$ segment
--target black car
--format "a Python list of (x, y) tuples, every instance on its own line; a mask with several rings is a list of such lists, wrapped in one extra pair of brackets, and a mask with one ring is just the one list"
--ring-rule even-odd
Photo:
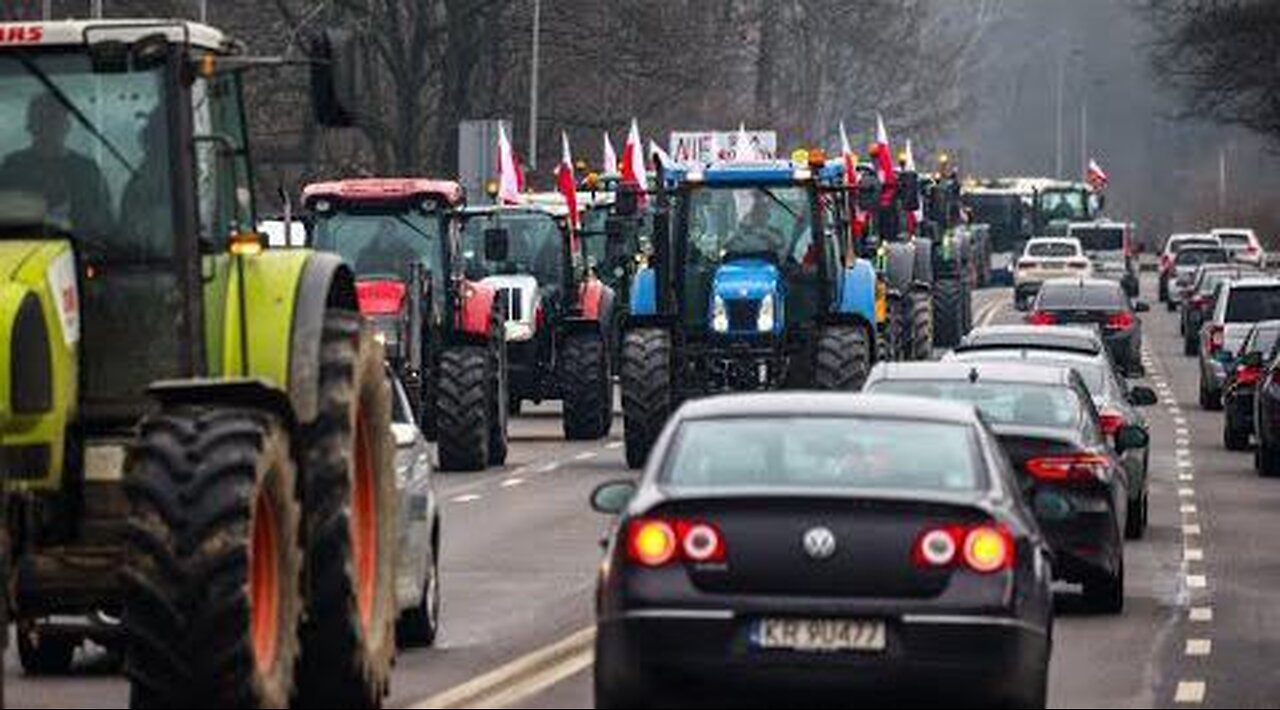
[(1262, 364), (1262, 372), (1255, 392), (1254, 413), (1254, 431), (1256, 440), (1254, 466), (1259, 476), (1270, 477), (1280, 476), (1280, 352)]
[(1255, 324), (1234, 356), (1234, 363), (1225, 380), (1222, 397), (1224, 411), (1223, 424), (1223, 441), (1226, 449), (1238, 451), (1247, 449), (1254, 431), (1254, 401), (1265, 364), (1275, 358), (1277, 342), (1280, 337), (1280, 320), (1260, 321)]
[(1086, 604), (1100, 611), (1119, 614), (1124, 603), (1124, 534), (1129, 506), (1128, 477), (1116, 452), (1148, 446), (1148, 436), (1140, 427), (1125, 425), (1116, 430), (1114, 449), (1103, 429), (1099, 415), (1081, 377), (1073, 368), (1005, 363), (946, 362), (942, 363), (888, 363), (875, 366), (864, 388), (869, 393), (906, 395), (973, 403), (991, 424), (1018, 473), (1020, 485), (1054, 551), (1056, 576), (1082, 585)]
[(1137, 314), (1148, 311), (1150, 306), (1140, 300), (1131, 301), (1117, 282), (1099, 279), (1058, 279), (1046, 282), (1041, 288), (1026, 322), (1032, 325), (1094, 324), (1101, 329), (1103, 339), (1115, 362), (1127, 375), (1142, 373), (1142, 323)]
[[(718, 703), (813, 703), (901, 694), (972, 698), (971, 704), (1044, 708), (1052, 625), (1051, 553), (1018, 490), (1018, 481), (992, 431), (972, 406), (900, 397), (804, 393), (768, 393), (703, 399), (686, 404), (668, 421), (640, 480), (605, 484), (593, 493), (594, 508), (619, 515), (599, 576), (594, 675), (596, 708), (644, 707), (657, 702), (691, 703), (711, 692)], [(930, 441), (929, 447), (902, 446), (910, 441)]]

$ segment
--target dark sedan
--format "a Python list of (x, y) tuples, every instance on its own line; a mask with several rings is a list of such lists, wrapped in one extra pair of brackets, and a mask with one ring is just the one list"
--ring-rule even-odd
[[(599, 577), (594, 678), (595, 703), (598, 708), (628, 708), (668, 702), (686, 706), (708, 694), (718, 702), (750, 703), (811, 705), (858, 697), (919, 696), (949, 703), (961, 697), (978, 706), (1044, 707), (1052, 626), (1051, 555), (994, 435), (972, 406), (886, 396), (770, 393), (706, 399), (686, 404), (669, 420), (640, 481), (605, 484), (592, 497), (597, 511), (620, 514)], [(902, 445), (927, 440), (929, 447)]]
[(1081, 584), (1086, 602), (1099, 611), (1118, 614), (1123, 609), (1124, 565), (1123, 539), (1129, 505), (1128, 478), (1115, 453), (1148, 445), (1147, 433), (1135, 426), (1123, 426), (1117, 431), (1113, 450), (1082, 377), (1072, 368), (1020, 364), (947, 362), (882, 364), (873, 369), (866, 384), (866, 392), (917, 396), (974, 403), (991, 424), (1020, 475), (1020, 484), (1055, 553), (1055, 573), (1064, 580)]
[(1275, 358), (1277, 341), (1280, 336), (1280, 320), (1260, 321), (1252, 327), (1233, 359), (1234, 364), (1228, 373), (1224, 384), (1222, 398), (1224, 411), (1223, 424), (1223, 445), (1229, 450), (1240, 451), (1247, 449), (1254, 432), (1254, 418), (1255, 398), (1266, 363)]
[(1099, 279), (1059, 279), (1047, 282), (1042, 286), (1027, 320), (1030, 325), (1094, 324), (1101, 329), (1103, 339), (1115, 362), (1127, 375), (1142, 372), (1142, 323), (1137, 314), (1149, 310), (1149, 306), (1141, 300), (1131, 301), (1117, 282)]

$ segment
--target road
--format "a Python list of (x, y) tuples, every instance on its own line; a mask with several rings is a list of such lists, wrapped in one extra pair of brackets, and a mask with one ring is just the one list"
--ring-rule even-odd
[[(1252, 472), (1250, 454), (1229, 453), (1222, 447), (1220, 416), (1196, 408), (1196, 364), (1182, 357), (1175, 319), (1158, 307), (1144, 318), (1150, 382), (1161, 393), (1161, 405), (1148, 411), (1153, 439), (1151, 528), (1146, 539), (1127, 547), (1126, 611), (1119, 617), (1094, 616), (1080, 610), (1071, 589), (1063, 589), (1051, 673), (1050, 705), (1056, 707), (1269, 707), (1280, 697), (1280, 683), (1269, 662), (1280, 649), (1280, 589), (1280, 552), (1272, 542), (1269, 513), (1280, 508), (1280, 483), (1260, 480)], [(445, 518), (443, 538), (444, 629), (437, 648), (405, 652), (399, 657), (389, 704), (400, 707), (498, 707), (565, 708), (590, 707), (590, 650), (594, 573), (607, 520), (589, 511), (586, 497), (598, 482), (634, 475), (623, 464), (619, 421), (609, 441), (564, 443), (554, 407), (538, 407), (514, 422), (511, 458), (507, 468), (479, 475), (440, 475)], [(128, 688), (98, 652), (83, 653), (73, 674), (62, 678), (24, 678), (11, 652), (5, 663), (10, 707), (124, 707)], [(975, 306), (978, 317), (989, 322), (1017, 322), (1006, 289), (979, 292)], [(1154, 284), (1147, 280), (1143, 293), (1154, 294)]]

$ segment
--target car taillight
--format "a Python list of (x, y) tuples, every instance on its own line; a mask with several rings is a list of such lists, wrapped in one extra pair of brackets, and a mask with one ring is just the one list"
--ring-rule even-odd
[(627, 531), (627, 551), (629, 560), (647, 567), (661, 567), (680, 560), (696, 563), (724, 562), (726, 550), (722, 535), (714, 525), (700, 521), (653, 519), (638, 519), (630, 522)]
[(1208, 345), (1210, 352), (1215, 353), (1223, 349), (1225, 342), (1225, 334), (1224, 327), (1219, 324), (1210, 325), (1209, 332), (1209, 336)]
[(921, 569), (941, 569), (960, 567), (982, 574), (987, 574), (1011, 568), (1015, 558), (1015, 547), (1011, 534), (1002, 526), (983, 525), (958, 525), (930, 528), (918, 536), (912, 552), (912, 562)]
[(535, 329), (540, 332), (544, 329), (546, 315), (544, 308), (540, 301), (535, 308)]
[(1135, 323), (1135, 318), (1132, 313), (1125, 311), (1121, 311), (1110, 315), (1106, 323), (1106, 328), (1110, 330), (1127, 330), (1133, 327)]
[(1207, 296), (1201, 294), (1197, 294), (1190, 299), (1189, 304), (1191, 307), (1199, 309), (1204, 307), (1208, 302)]
[(1105, 480), (1111, 462), (1105, 455), (1081, 453), (1067, 455), (1039, 457), (1028, 460), (1025, 465), (1026, 473), (1038, 481), (1056, 483), (1094, 483)]
[(1162, 272), (1167, 272), (1171, 269), (1173, 261), (1169, 255), (1162, 255), (1160, 262), (1160, 267)]
[(1042, 311), (1036, 311), (1028, 315), (1027, 322), (1032, 325), (1039, 325), (1044, 326), (1057, 324), (1057, 316), (1053, 313)]
[(1117, 412), (1109, 410), (1100, 411), (1100, 422), (1103, 432), (1107, 435), (1112, 436), (1118, 433), (1121, 428), (1126, 424), (1125, 419), (1123, 415)]
[(1072, 269), (1082, 270), (1088, 268), (1090, 264), (1087, 260), (1075, 260), (1068, 262), (1068, 267)]
[(1028, 260), (1020, 260), (1017, 265), (1018, 270), (1028, 270), (1036, 268), (1039, 264), (1037, 262)]
[(1260, 382), (1262, 374), (1262, 369), (1254, 366), (1241, 366), (1236, 370), (1235, 379), (1237, 384), (1243, 386), (1255, 386)]

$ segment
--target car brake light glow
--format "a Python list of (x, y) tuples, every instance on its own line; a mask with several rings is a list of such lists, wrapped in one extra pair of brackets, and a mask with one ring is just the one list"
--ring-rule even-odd
[(1004, 527), (987, 524), (974, 525), (957, 525), (929, 528), (918, 537), (912, 553), (913, 564), (924, 569), (942, 569), (959, 566), (981, 574), (987, 574), (1010, 568), (1013, 564), (1015, 548), (1011, 534)]
[(1210, 325), (1209, 334), (1209, 351), (1215, 353), (1219, 351), (1225, 346), (1225, 334), (1224, 327), (1219, 324)]
[(1055, 325), (1057, 322), (1057, 316), (1052, 313), (1043, 311), (1035, 311), (1028, 316), (1027, 320), (1030, 325)]
[(719, 532), (711, 525), (704, 523), (688, 523), (678, 522), (677, 527), (677, 534), (681, 541), (681, 546), (685, 559), (696, 563), (709, 562), (719, 562), (724, 560), (724, 546)]
[(676, 533), (669, 523), (659, 520), (636, 520), (631, 522), (628, 528), (628, 542), (627, 547), (629, 558), (633, 561), (648, 567), (659, 567), (667, 564), (675, 559), (677, 552)]
[(1034, 261), (1026, 260), (1019, 260), (1017, 267), (1020, 270), (1029, 270), (1038, 267), (1038, 263)]
[(1208, 297), (1202, 294), (1197, 294), (1189, 300), (1189, 305), (1194, 308), (1203, 308), (1208, 302)]
[(1119, 431), (1126, 423), (1123, 415), (1115, 411), (1107, 410), (1100, 413), (1100, 421), (1103, 432), (1107, 435), (1112, 436), (1118, 433)]
[(1262, 374), (1261, 368), (1252, 366), (1240, 366), (1235, 373), (1235, 378), (1237, 385), (1244, 386), (1252, 386), (1256, 385), (1260, 382)]
[(1109, 316), (1105, 327), (1110, 330), (1127, 330), (1133, 327), (1135, 323), (1135, 319), (1132, 313), (1125, 311), (1120, 311)]
[(1025, 469), (1029, 476), (1039, 481), (1054, 483), (1094, 483), (1104, 480), (1111, 463), (1106, 456), (1098, 454), (1080, 453), (1073, 454), (1032, 458), (1026, 462)]

